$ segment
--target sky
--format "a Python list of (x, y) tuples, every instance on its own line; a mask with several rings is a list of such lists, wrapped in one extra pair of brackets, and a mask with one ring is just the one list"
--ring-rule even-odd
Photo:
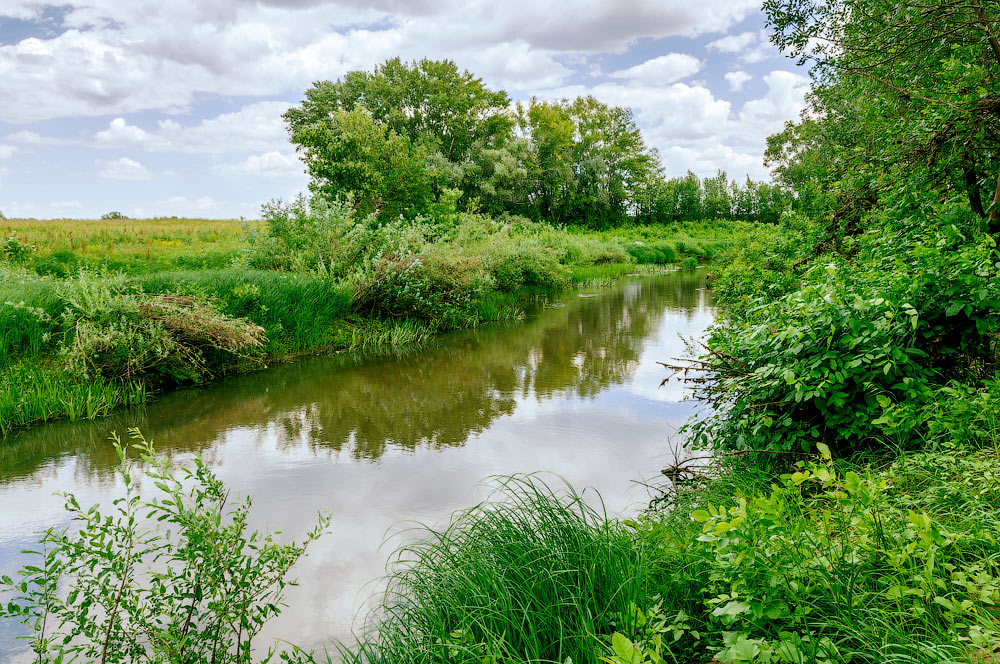
[(807, 75), (769, 43), (758, 0), (305, 0), (99, 0), (55, 5), (26, 0), (1, 0), (0, 5), (0, 211), (8, 217), (93, 218), (115, 209), (129, 216), (257, 217), (262, 203), (306, 191), (308, 180), (280, 117), (316, 80), (335, 80), (350, 70), (370, 69), (392, 57), (450, 59), (516, 100), (571, 98), (589, 93), (607, 104), (631, 107), (648, 144), (659, 149), (668, 177), (692, 171), (704, 177), (722, 169), (732, 178), (768, 179), (762, 160), (766, 137), (799, 116), (808, 84)]

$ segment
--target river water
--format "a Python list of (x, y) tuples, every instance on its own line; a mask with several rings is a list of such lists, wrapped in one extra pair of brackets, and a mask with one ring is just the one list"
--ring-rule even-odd
[[(578, 489), (593, 488), (611, 515), (638, 508), (649, 500), (648, 489), (635, 481), (653, 478), (679, 454), (676, 432), (693, 408), (679, 383), (658, 387), (666, 371), (656, 363), (685, 355), (685, 341), (699, 336), (715, 316), (699, 270), (643, 277), (610, 288), (574, 292), (530, 306), (524, 322), (446, 335), (419, 350), (379, 356), (349, 355), (310, 358), (196, 389), (173, 392), (141, 410), (89, 423), (56, 423), (25, 431), (0, 444), (0, 573), (10, 574), (28, 560), (20, 551), (31, 546), (40, 530), (68, 524), (58, 492), (72, 492), (82, 505), (111, 502), (123, 488), (114, 473), (116, 458), (107, 434), (135, 425), (156, 442), (158, 451), (180, 462), (199, 453), (236, 495), (253, 497), (253, 523), (297, 537), (313, 526), (319, 509), (333, 513), (331, 529), (292, 570), (302, 583), (288, 592), (288, 608), (268, 626), (264, 637), (285, 639), (306, 648), (323, 648), (330, 638), (347, 639), (360, 623), (392, 551), (410, 536), (413, 523), (442, 524), (452, 512), (480, 502), (489, 492), (489, 476), (540, 471), (555, 473)], [(26, 654), (18, 625), (0, 623), (0, 660), (18, 661)]]

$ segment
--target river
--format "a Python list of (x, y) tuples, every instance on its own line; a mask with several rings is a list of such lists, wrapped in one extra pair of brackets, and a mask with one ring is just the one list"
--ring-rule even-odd
[[(171, 392), (143, 409), (88, 423), (55, 423), (22, 432), (0, 444), (0, 573), (10, 574), (28, 559), (18, 552), (31, 546), (41, 529), (68, 524), (57, 492), (71, 491), (83, 505), (109, 502), (122, 490), (114, 472), (116, 458), (107, 436), (135, 425), (156, 442), (158, 451), (179, 462), (199, 453), (235, 494), (252, 496), (254, 524), (298, 536), (313, 526), (319, 509), (333, 513), (331, 529), (292, 570), (302, 583), (288, 592), (288, 608), (267, 627), (265, 638), (282, 638), (307, 648), (322, 648), (332, 638), (349, 639), (377, 585), (390, 553), (411, 533), (413, 523), (440, 524), (455, 510), (471, 506), (487, 496), (489, 476), (540, 471), (556, 473), (578, 489), (594, 488), (612, 515), (644, 506), (650, 493), (635, 480), (651, 479), (678, 454), (677, 428), (689, 417), (693, 406), (678, 382), (659, 387), (665, 369), (655, 363), (686, 355), (684, 339), (698, 338), (715, 316), (700, 270), (635, 279), (609, 288), (573, 292), (531, 305), (523, 322), (444, 335), (423, 348), (386, 355), (339, 355), (306, 359), (200, 388)], [(0, 621), (0, 659), (21, 660), (27, 644), (12, 639), (21, 628)]]

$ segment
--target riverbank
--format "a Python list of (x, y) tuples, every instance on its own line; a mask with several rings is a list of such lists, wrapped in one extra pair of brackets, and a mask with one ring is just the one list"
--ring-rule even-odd
[(529, 477), (507, 481), (492, 503), (482, 504), (400, 553), (387, 597), (365, 624), (374, 625), (341, 654), (349, 662), (604, 661), (612, 664), (674, 662), (993, 662), (1000, 656), (1000, 560), (995, 556), (1000, 535), (1000, 427), (996, 415), (1000, 394), (995, 376), (995, 245), (971, 217), (960, 235), (938, 225), (937, 209), (888, 235), (879, 224), (851, 239), (849, 252), (836, 251), (820, 224), (790, 214), (777, 229), (748, 235), (735, 252), (719, 262), (716, 292), (724, 312), (706, 337), (703, 357), (690, 363), (697, 395), (711, 405), (681, 430), (704, 451), (702, 460), (665, 469), (664, 498), (629, 520), (612, 519), (587, 507), (571, 489), (553, 489)]
[(366, 226), (341, 208), (311, 209), (303, 203), (273, 210), (261, 223), (220, 222), (216, 227), (206, 220), (3, 221), (7, 231), (0, 298), (0, 433), (54, 419), (93, 419), (120, 407), (137, 405), (174, 386), (206, 383), (222, 375), (256, 370), (295, 356), (419, 343), (440, 332), (517, 318), (523, 298), (581, 285), (609, 284), (627, 274), (646, 273), (708, 261), (742, 231), (743, 225), (720, 223), (638, 227), (599, 232), (559, 229), (520, 220), (499, 221), (476, 215), (460, 215), (422, 224)]
[(995, 555), (1000, 528), (997, 451), (945, 445), (937, 450), (880, 460), (878, 464), (833, 459), (821, 453), (803, 460), (803, 466), (777, 476), (762, 472), (750, 459), (729, 465), (710, 478), (687, 478), (671, 507), (622, 522), (589, 508), (577, 494), (529, 477), (506, 480), (494, 500), (456, 517), (449, 527), (402, 551), (385, 600), (373, 615), (374, 625), (340, 655), (351, 662), (496, 662), (565, 661), (622, 664), (670, 662), (778, 662), (991, 661), (997, 644), (1000, 565)]

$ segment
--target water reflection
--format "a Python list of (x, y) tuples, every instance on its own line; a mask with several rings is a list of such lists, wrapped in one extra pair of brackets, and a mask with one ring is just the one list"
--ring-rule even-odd
[[(0, 572), (9, 573), (36, 530), (57, 524), (63, 517), (57, 490), (72, 491), (83, 505), (110, 499), (119, 489), (113, 470), (116, 459), (106, 440), (109, 431), (138, 426), (156, 441), (159, 451), (178, 458), (199, 452), (237, 494), (254, 496), (255, 525), (271, 525), (291, 534), (307, 530), (319, 508), (334, 512), (334, 528), (298, 566), (297, 576), (309, 580), (289, 596), (290, 607), (268, 631), (310, 648), (331, 636), (346, 637), (354, 615), (368, 595), (398, 537), (379, 549), (387, 531), (404, 520), (435, 522), (483, 497), (475, 485), (490, 474), (554, 470), (579, 487), (598, 486), (611, 511), (645, 500), (645, 494), (629, 481), (655, 473), (658, 456), (669, 452), (666, 435), (690, 413), (677, 386), (657, 389), (663, 371), (655, 362), (684, 352), (678, 334), (697, 335), (713, 318), (697, 272), (641, 279), (585, 297), (575, 293), (535, 307), (524, 323), (448, 335), (418, 352), (378, 357), (345, 355), (305, 360), (222, 382), (209, 388), (171, 393), (144, 410), (85, 424), (58, 423), (18, 434), (0, 446)], [(4, 645), (11, 626), (0, 624), (0, 660), (10, 650)]]
[(542, 401), (563, 395), (592, 397), (634, 373), (643, 342), (662, 325), (664, 308), (693, 317), (703, 296), (697, 273), (676, 273), (667, 277), (632, 283), (602, 292), (599, 297), (574, 296), (536, 305), (525, 323), (451, 335), (420, 351), (381, 357), (354, 355), (315, 358), (228, 380), (203, 390), (172, 393), (144, 410), (112, 416), (93, 423), (57, 423), (17, 434), (0, 448), (0, 483), (30, 475), (58, 456), (76, 456), (80, 475), (98, 481), (108, 479), (116, 458), (106, 440), (110, 430), (124, 431), (132, 425), (154, 434), (162, 452), (205, 452), (221, 433), (234, 427), (253, 429), (260, 440), (276, 438), (279, 448), (309, 446), (314, 453), (347, 451), (355, 459), (377, 460), (390, 447), (409, 449), (463, 445), (471, 434), (483, 431), (499, 416), (512, 414), (518, 397)]

